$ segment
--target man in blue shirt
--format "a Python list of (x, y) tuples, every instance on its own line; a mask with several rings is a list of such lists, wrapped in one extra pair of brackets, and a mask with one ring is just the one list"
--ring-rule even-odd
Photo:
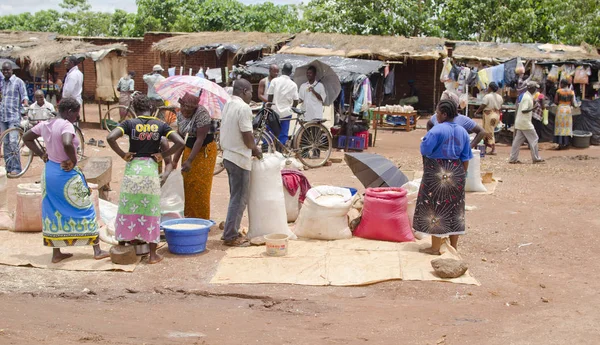
[[(0, 105), (0, 130), (3, 132), (10, 128), (20, 127), (21, 115), (20, 109), (22, 105), (28, 106), (28, 98), (25, 83), (19, 78), (13, 74), (11, 63), (7, 62), (2, 65), (2, 74), (5, 78), (1, 81), (2, 99)], [(5, 139), (4, 146), (4, 157), (8, 174), (16, 175), (21, 172), (20, 154), (18, 144), (18, 137), (17, 133), (13, 133)]]

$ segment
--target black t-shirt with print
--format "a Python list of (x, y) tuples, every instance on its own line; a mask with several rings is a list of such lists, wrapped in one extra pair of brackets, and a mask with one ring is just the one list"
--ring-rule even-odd
[(169, 125), (164, 122), (153, 117), (139, 116), (141, 117), (127, 120), (119, 124), (118, 128), (122, 130), (124, 134), (129, 136), (129, 152), (135, 153), (135, 157), (149, 157), (153, 154), (160, 152), (160, 145), (162, 136), (168, 137), (173, 131)]

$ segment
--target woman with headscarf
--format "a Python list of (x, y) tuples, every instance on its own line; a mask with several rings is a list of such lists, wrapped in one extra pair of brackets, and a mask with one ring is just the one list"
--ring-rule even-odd
[(184, 216), (190, 218), (210, 219), (210, 197), (212, 186), (213, 174), (217, 156), (217, 146), (214, 140), (215, 124), (208, 112), (203, 106), (199, 104), (200, 97), (187, 92), (179, 101), (181, 110), (177, 114), (178, 133), (183, 137), (187, 137), (184, 148), (179, 150), (173, 161), (174, 166), (176, 167), (182, 154), (183, 158), (181, 169), (184, 180), (185, 200)]
[[(158, 168), (158, 163), (178, 150), (184, 145), (183, 139), (165, 123), (152, 116), (152, 101), (145, 96), (138, 96), (133, 99), (133, 107), (138, 117), (133, 119), (129, 119), (121, 123), (108, 135), (107, 140), (110, 146), (121, 158), (127, 162), (121, 186), (118, 210), (115, 223), (115, 232), (116, 238), (120, 243), (140, 241), (148, 243), (150, 250), (149, 264), (159, 263), (163, 258), (157, 254), (157, 246), (160, 241), (160, 221), (161, 217), (160, 200), (161, 189)], [(119, 147), (117, 140), (124, 135), (129, 136), (129, 149), (126, 153)], [(173, 147), (161, 152), (161, 140), (164, 137), (174, 143)]]
[[(75, 133), (73, 123), (79, 120), (80, 103), (72, 98), (64, 98), (60, 101), (58, 116), (48, 121), (41, 122), (25, 133), (23, 137), (24, 142), (31, 151), (42, 158), (45, 164), (41, 179), (42, 189), (42, 226), (44, 245), (53, 248), (52, 262), (57, 263), (72, 256), (74, 254), (62, 253), (60, 247), (93, 245), (94, 257), (97, 260), (110, 256), (107, 252), (101, 250), (99, 243), (99, 236), (95, 210), (90, 197), (91, 192), (81, 171), (77, 166), (77, 149), (81, 144)], [(46, 153), (38, 146), (36, 140), (39, 136), (43, 138), (46, 148)]]
[(560, 89), (556, 91), (555, 102), (558, 106), (557, 112), (555, 117), (554, 142), (558, 144), (558, 148), (559, 150), (567, 148), (570, 144), (570, 140), (572, 135), (572, 127), (573, 123), (572, 116), (572, 107), (574, 104), (574, 92), (570, 90), (568, 81), (565, 79), (560, 80)]
[(485, 146), (490, 148), (493, 150), (488, 154), (492, 155), (496, 155), (495, 146), (495, 135), (494, 137), (495, 128), (500, 119), (500, 115), (503, 99), (501, 95), (497, 93), (498, 89), (498, 85), (494, 82), (491, 82), (488, 86), (487, 94), (483, 98), (482, 103), (478, 110), (474, 113), (477, 114), (483, 112), (483, 127), (486, 133), (484, 140)]
[(424, 137), (420, 147), (423, 158), (423, 176), (418, 195), (413, 226), (416, 232), (432, 235), (432, 246), (421, 251), (428, 254), (439, 255), (443, 237), (449, 236), (451, 246), (457, 249), (458, 237), (465, 233), (465, 187), (467, 167), (472, 155), (467, 131), (453, 121), (457, 114), (457, 108), (454, 102), (447, 100), (443, 100), (438, 105), (436, 114), (438, 125), (434, 126)]

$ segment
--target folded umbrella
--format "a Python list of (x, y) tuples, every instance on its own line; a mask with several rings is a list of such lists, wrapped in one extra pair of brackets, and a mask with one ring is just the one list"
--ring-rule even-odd
[(365, 188), (390, 187), (400, 187), (409, 181), (408, 179), (395, 164), (386, 158), (376, 154), (364, 153), (346, 153), (344, 158), (349, 167)]
[(156, 91), (164, 100), (169, 102), (171, 106), (179, 107), (178, 100), (187, 93), (197, 95), (202, 91), (200, 98), (199, 104), (205, 107), (208, 111), (212, 118), (221, 119), (221, 113), (226, 102), (230, 100), (230, 97), (226, 90), (217, 84), (206, 79), (194, 76), (189, 76), (179, 75), (166, 78), (164, 81), (160, 82), (156, 85)]
[(294, 80), (299, 87), (303, 84), (308, 81), (306, 74), (309, 66), (314, 66), (316, 69), (316, 81), (322, 83), (325, 89), (326, 94), (326, 98), (324, 102), (325, 106), (331, 105), (337, 98), (341, 90), (341, 84), (338, 76), (330, 66), (318, 60), (315, 60), (308, 64), (295, 69), (294, 76)]

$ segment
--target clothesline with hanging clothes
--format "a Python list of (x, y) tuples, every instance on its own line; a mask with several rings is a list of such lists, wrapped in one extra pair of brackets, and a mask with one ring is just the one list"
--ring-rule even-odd
[(353, 93), (354, 104), (353, 113), (358, 114), (367, 111), (372, 103), (372, 92), (371, 83), (369, 79), (366, 75), (360, 75), (356, 80), (354, 84)]

